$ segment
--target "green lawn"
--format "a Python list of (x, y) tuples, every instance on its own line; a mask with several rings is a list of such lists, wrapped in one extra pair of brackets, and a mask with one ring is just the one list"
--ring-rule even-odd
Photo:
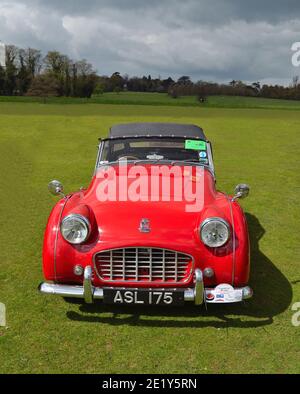
[(0, 96), (0, 104), (6, 102), (23, 103), (60, 104), (103, 104), (126, 105), (138, 105), (171, 106), (196, 107), (205, 108), (240, 108), (271, 109), (300, 110), (300, 101), (291, 100), (271, 99), (248, 97), (226, 96), (210, 96), (205, 103), (200, 103), (195, 96), (184, 96), (174, 99), (164, 93), (147, 93), (125, 92), (119, 93), (105, 93), (101, 95), (95, 96), (90, 99), (69, 98), (65, 97), (57, 98), (46, 98), (48, 99), (33, 97), (8, 97)]
[[(0, 328), (0, 373), (184, 373), (268, 372), (273, 373), (300, 372), (300, 328), (291, 324), (293, 302), (300, 302), (299, 203), (300, 199), (299, 174), (300, 117), (298, 111), (185, 107), (117, 105), (52, 105), (12, 103), (0, 103), (0, 131), (1, 195), (0, 214), (1, 220), (0, 299), (7, 307), (7, 329)], [(208, 309), (190, 306), (181, 309), (124, 307), (84, 306), (67, 302), (59, 298), (43, 296), (38, 293), (37, 286), (42, 279), (41, 258), (43, 233), (49, 213), (56, 200), (47, 191), (47, 182), (55, 177), (63, 182), (67, 192), (86, 186), (91, 178), (96, 156), (97, 137), (104, 136), (112, 124), (132, 121), (166, 121), (195, 123), (203, 126), (213, 144), (219, 189), (231, 193), (238, 182), (247, 182), (252, 186), (251, 195), (242, 204), (248, 217), (252, 247), (252, 270), (251, 283), (255, 292), (254, 298), (245, 304), (228, 306), (210, 305)]]

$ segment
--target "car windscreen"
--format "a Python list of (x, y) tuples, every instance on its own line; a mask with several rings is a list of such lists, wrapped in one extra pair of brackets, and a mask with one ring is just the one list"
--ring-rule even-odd
[(100, 162), (114, 162), (127, 159), (128, 161), (133, 160), (156, 160), (189, 161), (197, 162), (207, 164), (206, 142), (199, 140), (193, 140), (181, 138), (144, 138), (127, 138), (107, 140), (103, 142), (103, 147), (100, 159)]

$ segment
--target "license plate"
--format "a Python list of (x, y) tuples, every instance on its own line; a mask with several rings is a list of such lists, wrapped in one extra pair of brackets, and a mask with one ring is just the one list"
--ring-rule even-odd
[(164, 291), (159, 290), (137, 289), (118, 289), (104, 288), (104, 297), (103, 302), (107, 304), (122, 304), (153, 305), (184, 305), (184, 291), (180, 290)]

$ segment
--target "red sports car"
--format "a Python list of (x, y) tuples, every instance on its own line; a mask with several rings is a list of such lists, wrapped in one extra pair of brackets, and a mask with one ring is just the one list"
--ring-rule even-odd
[(43, 250), (43, 268), (46, 281), (38, 287), (42, 293), (83, 299), (87, 304), (99, 299), (108, 304), (181, 305), (188, 302), (198, 305), (205, 303), (229, 303), (238, 302), (252, 297), (252, 290), (248, 285), (250, 264), (249, 257), (249, 240), (246, 219), (237, 200), (249, 195), (249, 187), (244, 184), (237, 185), (234, 197), (215, 190), (216, 183), (211, 144), (206, 138), (202, 129), (194, 125), (163, 123), (132, 123), (112, 127), (108, 138), (100, 141), (94, 176), (88, 188), (64, 196), (61, 182), (53, 181), (48, 185), (51, 193), (62, 196), (51, 212), (46, 228)]

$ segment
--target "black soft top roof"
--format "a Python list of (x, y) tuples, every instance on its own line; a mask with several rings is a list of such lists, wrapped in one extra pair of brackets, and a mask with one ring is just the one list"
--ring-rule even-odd
[(113, 126), (110, 130), (109, 138), (136, 137), (176, 137), (188, 138), (204, 140), (206, 141), (206, 138), (202, 129), (195, 125), (186, 124), (168, 123), (129, 123), (127, 124), (122, 124)]

